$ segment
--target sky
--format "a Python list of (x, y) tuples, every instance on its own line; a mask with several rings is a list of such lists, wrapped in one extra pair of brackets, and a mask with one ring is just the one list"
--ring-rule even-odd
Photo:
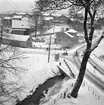
[(31, 11), (32, 9), (33, 4), (34, 6), (34, 1), (36, 0), (0, 0), (0, 12), (4, 12), (15, 11)]
[[(36, 4), (34, 2), (37, 0), (0, 0), (0, 13), (4, 12), (17, 11), (22, 11), (29, 12), (30, 11), (31, 13), (33, 6)], [(67, 14), (67, 11), (65, 10), (61, 10), (63, 11), (58, 11), (59, 14)]]

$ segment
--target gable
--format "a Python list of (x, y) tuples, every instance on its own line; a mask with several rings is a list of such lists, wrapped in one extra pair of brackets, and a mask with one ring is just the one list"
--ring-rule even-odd
[(71, 38), (74, 38), (74, 36), (67, 32), (63, 32)]
[(61, 23), (66, 23), (67, 25), (68, 20), (69, 20), (66, 16), (62, 15), (58, 17), (54, 20)]

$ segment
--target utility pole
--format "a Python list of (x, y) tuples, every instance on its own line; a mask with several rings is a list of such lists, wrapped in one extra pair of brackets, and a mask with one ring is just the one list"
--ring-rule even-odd
[(48, 51), (49, 49), (48, 56), (48, 62), (49, 64), (50, 57), (50, 53), (51, 41), (51, 35), (50, 38), (49, 46)]
[(3, 29), (3, 17), (1, 20), (1, 25), (0, 29), (1, 27), (1, 31), (0, 42), (0, 47), (2, 43)]
[[(51, 46), (51, 35), (50, 38), (49, 46), (48, 51), (49, 49), (48, 56), (48, 62), (49, 64), (50, 56), (50, 52), (51, 48), (50, 50)], [(54, 35), (55, 25), (54, 23), (53, 29), (53, 33)]]

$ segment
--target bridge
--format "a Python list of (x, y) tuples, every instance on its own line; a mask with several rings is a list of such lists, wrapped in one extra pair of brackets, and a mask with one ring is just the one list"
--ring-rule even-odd
[(75, 78), (75, 75), (72, 71), (66, 60), (65, 59), (62, 61), (58, 62), (57, 67), (58, 67), (60, 72), (65, 75), (69, 77), (70, 78)]

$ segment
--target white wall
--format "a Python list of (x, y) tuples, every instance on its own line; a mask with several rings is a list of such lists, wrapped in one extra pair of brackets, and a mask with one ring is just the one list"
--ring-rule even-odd
[(21, 20), (15, 19), (12, 20), (12, 28), (30, 28), (29, 21), (27, 18), (22, 18)]

